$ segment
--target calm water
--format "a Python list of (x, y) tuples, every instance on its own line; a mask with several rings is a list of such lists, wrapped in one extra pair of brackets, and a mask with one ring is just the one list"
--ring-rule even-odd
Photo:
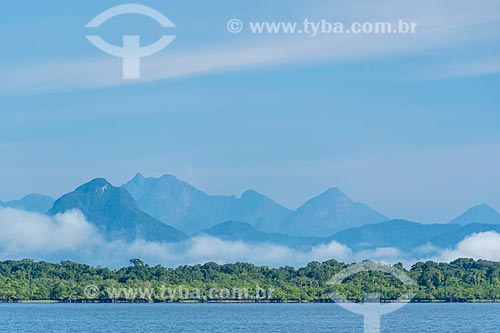
[[(362, 332), (362, 318), (347, 312), (334, 304), (59, 304), (0, 304), (0, 330), (12, 332), (74, 332), (78, 331), (115, 332), (158, 332), (162, 331), (181, 332), (288, 332)], [(382, 318), (382, 332), (500, 332), (500, 304), (409, 304), (404, 308)]]

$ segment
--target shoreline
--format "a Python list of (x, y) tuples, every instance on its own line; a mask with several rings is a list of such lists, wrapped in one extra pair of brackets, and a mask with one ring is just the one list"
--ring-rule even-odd
[[(199, 301), (195, 300), (171, 301), (154, 301), (140, 300), (133, 301), (119, 300), (77, 300), (73, 301), (63, 300), (52, 300), (49, 299), (45, 300), (0, 300), (0, 304), (335, 304), (339, 302), (327, 301), (309, 301), (293, 300), (283, 301), (279, 300), (273, 301), (236, 300), (214, 301)], [(436, 300), (430, 301), (397, 302), (393, 301), (382, 301), (381, 304), (397, 303), (420, 304), (500, 304), (500, 300), (478, 300), (458, 301)], [(361, 302), (348, 302), (347, 303), (357, 304)]]

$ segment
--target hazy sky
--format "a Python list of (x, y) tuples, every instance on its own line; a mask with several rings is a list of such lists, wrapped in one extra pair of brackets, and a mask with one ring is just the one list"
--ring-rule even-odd
[[(71, 1), (5, 0), (1, 2), (0, 69), (0, 200), (6, 201), (34, 192), (58, 196), (95, 177), (104, 177), (119, 186), (139, 171), (148, 177), (171, 173), (209, 193), (238, 195), (250, 187), (293, 209), (330, 187), (339, 187), (354, 200), (366, 203), (388, 216), (427, 222), (449, 220), (474, 204), (485, 202), (500, 210), (500, 1), (484, 0), (480, 2), (458, 0), (430, 1), (292, 1), (271, 3), (267, 1), (136, 1), (156, 8), (174, 21), (176, 40), (157, 55), (142, 59), (142, 80), (132, 82), (121, 79), (121, 60), (101, 52), (84, 38), (90, 31), (84, 27), (95, 15), (123, 1)], [(305, 35), (252, 35), (246, 25), (240, 34), (228, 33), (225, 22), (233, 18), (249, 21), (373, 21), (415, 20), (419, 25), (416, 35), (332, 35), (313, 38)], [(123, 34), (140, 34), (144, 45), (155, 41), (165, 32), (156, 22), (134, 14), (115, 18), (92, 31), (111, 43), (120, 44)]]

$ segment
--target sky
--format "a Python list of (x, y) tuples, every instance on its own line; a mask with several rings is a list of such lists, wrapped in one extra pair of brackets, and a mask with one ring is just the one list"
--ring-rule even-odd
[[(149, 177), (170, 173), (211, 194), (240, 194), (250, 187), (293, 209), (331, 187), (339, 187), (355, 201), (364, 202), (391, 218), (403, 218), (426, 223), (450, 220), (474, 204), (486, 203), (500, 211), (500, 33), (500, 1), (484, 0), (479, 4), (465, 0), (421, 1), (292, 1), (284, 2), (254, 1), (135, 1), (153, 8), (167, 16), (177, 27), (166, 29), (177, 38), (161, 52), (141, 60), (141, 80), (124, 80), (121, 76), (121, 60), (99, 50), (84, 37), (90, 33), (99, 35), (106, 41), (119, 45), (123, 35), (140, 34), (142, 46), (155, 42), (166, 30), (150, 18), (134, 14), (115, 17), (98, 28), (84, 28), (87, 23), (104, 10), (127, 2), (90, 0), (78, 2), (61, 1), (3, 0), (0, 6), (0, 74), (0, 201), (14, 200), (28, 193), (42, 193), (57, 197), (94, 178), (103, 177), (119, 186), (140, 172)], [(252, 35), (247, 22), (264, 21), (304, 21), (356, 22), (405, 20), (419, 22), (416, 35), (323, 35), (315, 37), (289, 34)], [(227, 21), (236, 18), (243, 22), (243, 30), (237, 34), (227, 31)]]

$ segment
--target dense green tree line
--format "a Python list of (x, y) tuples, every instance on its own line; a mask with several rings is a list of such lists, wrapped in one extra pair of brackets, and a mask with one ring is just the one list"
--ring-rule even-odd
[[(172, 268), (145, 265), (140, 259), (133, 259), (130, 266), (115, 270), (65, 261), (56, 264), (25, 259), (20, 261), (8, 261), (0, 262), (0, 300), (7, 301), (32, 300), (85, 301), (104, 301), (129, 299), (151, 301), (168, 301), (191, 300), (195, 301), (226, 300), (236, 299), (229, 291), (236, 289), (247, 290), (250, 295), (257, 295), (262, 291), (272, 291), (265, 297), (257, 299), (276, 302), (285, 301), (329, 301), (332, 292), (343, 295), (349, 300), (360, 301), (367, 293), (378, 292), (383, 300), (394, 300), (408, 291), (415, 295), (412, 301), (500, 301), (500, 263), (481, 260), (461, 259), (448, 263), (420, 262), (412, 266), (410, 270), (405, 270), (401, 264), (396, 264), (397, 268), (406, 272), (417, 284), (409, 286), (405, 285), (393, 276), (379, 272), (360, 272), (346, 279), (342, 284), (332, 285), (327, 283), (334, 275), (351, 266), (332, 260), (321, 263), (312, 261), (305, 267), (297, 269), (290, 267), (272, 268), (244, 263), (220, 265), (213, 263)], [(140, 291), (131, 298), (115, 292), (120, 290)], [(154, 294), (140, 294), (146, 289), (156, 290)], [(183, 296), (182, 291), (190, 292), (194, 295)], [(160, 290), (169, 297), (160, 297)]]

